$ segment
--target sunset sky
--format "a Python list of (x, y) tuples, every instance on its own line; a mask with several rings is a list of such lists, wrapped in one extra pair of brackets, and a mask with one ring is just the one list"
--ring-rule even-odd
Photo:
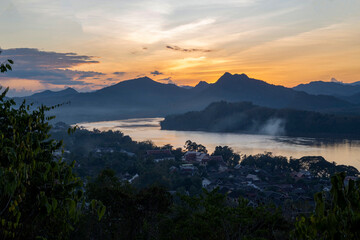
[(245, 73), (250, 77), (289, 87), (302, 83), (319, 80), (328, 81), (332, 78), (345, 82), (360, 81), (360, 0), (165, 0), (36, 0), (1, 0), (0, 17), (0, 46), (3, 50), (0, 61), (10, 58), (15, 61), (13, 72), (0, 75), (0, 85), (12, 87), (12, 95), (26, 95), (45, 89), (59, 90), (69, 86), (81, 91), (88, 91), (114, 84), (120, 81), (146, 75), (159, 82), (183, 85), (194, 85), (200, 81), (215, 82), (224, 72)]

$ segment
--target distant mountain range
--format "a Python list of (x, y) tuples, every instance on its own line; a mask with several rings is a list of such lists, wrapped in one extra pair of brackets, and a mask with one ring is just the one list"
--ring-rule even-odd
[(314, 81), (306, 84), (301, 84), (293, 88), (295, 90), (299, 91), (303, 91), (309, 94), (318, 95), (329, 95), (334, 96), (339, 98), (353, 103), (358, 104), (360, 103), (360, 82), (349, 83), (335, 82)]
[(67, 102), (69, 102), (51, 113), (57, 116), (56, 120), (71, 123), (87, 121), (109, 120), (142, 117), (161, 117), (171, 114), (203, 109), (212, 102), (221, 101), (235, 102), (246, 101), (251, 102), (257, 105), (274, 108), (288, 108), (326, 112), (333, 112), (360, 113), (360, 108), (355, 104), (351, 103), (346, 99), (341, 99), (335, 96), (317, 95), (313, 95), (306, 92), (280, 86), (269, 84), (263, 81), (250, 78), (244, 74), (234, 74), (226, 73), (218, 79), (218, 81), (212, 84), (201, 82), (193, 88), (186, 88), (171, 84), (165, 84), (154, 81), (147, 77), (139, 78), (120, 82), (116, 84), (93, 92), (85, 93), (80, 93), (73, 89), (69, 88), (58, 92), (46, 91), (22, 98), (13, 98), (19, 102), (25, 99), (36, 104), (52, 105)]

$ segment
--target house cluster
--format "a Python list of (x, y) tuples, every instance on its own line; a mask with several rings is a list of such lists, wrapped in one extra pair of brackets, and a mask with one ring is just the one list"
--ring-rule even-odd
[(185, 163), (180, 166), (180, 169), (184, 166), (188, 167), (193, 166), (195, 169), (194, 165), (197, 165), (206, 167), (211, 168), (210, 165), (213, 165), (216, 169), (215, 171), (225, 172), (228, 168), (227, 164), (224, 161), (222, 156), (211, 156), (208, 154), (201, 152), (189, 151), (187, 152), (186, 152), (182, 158), (182, 162)]
[(113, 153), (122, 153), (128, 155), (130, 157), (135, 157), (136, 155), (135, 153), (129, 152), (123, 149), (122, 149), (115, 147), (96, 147), (93, 151), (94, 154), (100, 157), (104, 155), (104, 154)]
[[(229, 202), (234, 204), (238, 203), (239, 197), (244, 197), (249, 200), (249, 204), (255, 206), (265, 203), (272, 203), (276, 205), (291, 209), (290, 213), (306, 213), (313, 210), (315, 204), (313, 196), (316, 192), (325, 191), (329, 191), (331, 187), (330, 179), (313, 176), (310, 171), (303, 169), (295, 171), (276, 169), (260, 169), (256, 167), (239, 164), (230, 168), (224, 161), (222, 156), (212, 156), (202, 152), (188, 151), (182, 156), (180, 165), (169, 167), (170, 173), (179, 173), (183, 175), (193, 176), (194, 175), (202, 176), (202, 187), (208, 190), (218, 189), (220, 193), (226, 194)], [(151, 150), (146, 153), (156, 162), (175, 159), (170, 150)], [(347, 183), (350, 179), (354, 180), (356, 177), (347, 177), (344, 182)]]
[[(198, 166), (203, 166), (203, 167), (213, 164), (217, 166), (216, 171), (222, 172), (227, 170), (228, 168), (222, 157), (223, 156), (211, 156), (208, 154), (201, 152), (192, 151), (188, 151), (182, 156), (181, 160), (182, 164), (178, 168), (174, 166), (169, 169), (172, 172), (180, 171), (181, 174), (189, 175), (193, 175), (198, 172)], [(151, 159), (155, 162), (159, 162), (167, 160), (175, 160), (175, 156), (171, 152), (170, 150), (166, 149), (160, 149), (156, 150), (146, 150), (146, 158)]]
[[(207, 177), (202, 179), (202, 186), (207, 189), (210, 190), (218, 188), (220, 193), (227, 194), (227, 197), (230, 202), (237, 203), (240, 196), (247, 198), (250, 205), (257, 205), (263, 203), (273, 203), (278, 206), (284, 206), (285, 202), (292, 202), (292, 208), (299, 209), (299, 212), (303, 212), (308, 209), (312, 208), (314, 206), (313, 195), (314, 193), (328, 189), (331, 184), (329, 180), (314, 180), (309, 172), (303, 174), (284, 172), (269, 172), (263, 169), (257, 169), (253, 167), (237, 165), (235, 168), (220, 172), (221, 171), (208, 171)], [(302, 203), (301, 207), (299, 207), (294, 203)]]

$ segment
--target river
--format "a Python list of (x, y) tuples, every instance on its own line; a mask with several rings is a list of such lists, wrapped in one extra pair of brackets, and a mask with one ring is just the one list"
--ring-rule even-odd
[(183, 147), (186, 140), (190, 140), (206, 147), (210, 153), (219, 145), (223, 146), (228, 145), (240, 154), (255, 154), (267, 152), (271, 152), (275, 155), (298, 158), (304, 156), (322, 156), (328, 161), (353, 166), (360, 170), (360, 141), (351, 140), (331, 141), (322, 139), (293, 137), (245, 134), (233, 133), (214, 133), (194, 131), (172, 131), (160, 129), (160, 122), (164, 118), (140, 118), (136, 119), (132, 119), (112, 121), (107, 121), (79, 123), (77, 125), (89, 130), (97, 129), (102, 131), (113, 130), (118, 130), (129, 136), (136, 141), (141, 141), (150, 140), (155, 144), (159, 146), (170, 144), (175, 147)]

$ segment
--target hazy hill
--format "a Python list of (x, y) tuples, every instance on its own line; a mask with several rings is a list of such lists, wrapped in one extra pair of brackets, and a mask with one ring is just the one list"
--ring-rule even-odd
[(71, 100), (75, 95), (79, 94), (75, 89), (71, 88), (67, 88), (65, 89), (60, 91), (56, 91), (46, 90), (42, 92), (36, 93), (32, 95), (25, 97), (16, 97), (13, 99), (17, 102), (21, 102), (25, 99), (30, 102), (32, 102), (37, 105), (43, 103), (49, 106), (51, 105), (55, 105), (61, 103), (63, 103), (67, 101), (71, 101)]
[(355, 104), (360, 104), (360, 92), (357, 93), (350, 96), (346, 96), (340, 97), (340, 98)]
[(39, 98), (56, 97), (62, 97), (72, 95), (74, 95), (78, 93), (75, 89), (69, 87), (65, 89), (60, 91), (56, 91), (46, 90), (42, 92), (36, 93), (28, 97), (29, 98)]
[(337, 82), (314, 81), (306, 84), (301, 84), (293, 88), (294, 89), (298, 91), (302, 91), (306, 92), (310, 94), (318, 95), (323, 94), (321, 95), (343, 96), (350, 96), (360, 92), (360, 86), (357, 82), (349, 84)]
[[(156, 117), (202, 109), (212, 102), (224, 100), (231, 102), (248, 101), (258, 105), (276, 108), (293, 108), (306, 110), (327, 111), (335, 112), (341, 110), (346, 110), (355, 107), (347, 101), (330, 96), (317, 96), (308, 94), (304, 92), (299, 92), (292, 89), (274, 85), (258, 80), (250, 78), (243, 74), (242, 75), (226, 73), (216, 83), (210, 84), (201, 81), (197, 86), (189, 89), (180, 87), (173, 84), (165, 84), (154, 81), (147, 77), (124, 81), (119, 83), (93, 92), (85, 93), (79, 93), (72, 89), (68, 89), (58, 92), (47, 91), (27, 97), (28, 100), (38, 104), (42, 103), (49, 105), (66, 102), (71, 102), (54, 111), (53, 114), (57, 114), (57, 120), (71, 123), (85, 121), (110, 120), (139, 117)], [(18, 97), (18, 101), (24, 99)]]
[(354, 116), (352, 117), (308, 111), (289, 109), (275, 109), (258, 106), (248, 102), (230, 103), (222, 101), (213, 103), (201, 111), (194, 111), (181, 114), (167, 116), (161, 123), (161, 128), (165, 130), (199, 131), (245, 133), (273, 135), (303, 136), (308, 137), (354, 138), (360, 139), (360, 116)]

